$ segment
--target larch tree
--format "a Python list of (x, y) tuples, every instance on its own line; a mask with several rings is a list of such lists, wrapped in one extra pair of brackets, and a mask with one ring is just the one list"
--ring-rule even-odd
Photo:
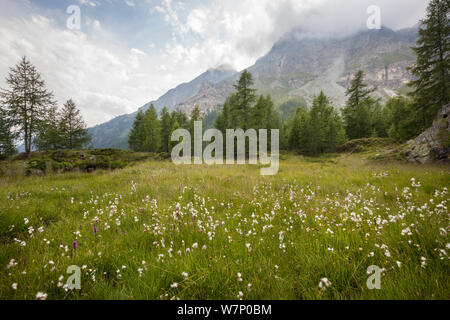
[(253, 103), (255, 102), (256, 98), (256, 89), (252, 88), (254, 83), (252, 74), (246, 70), (244, 70), (241, 75), (239, 81), (233, 86), (236, 90), (235, 96), (235, 100), (233, 104), (233, 107), (238, 118), (239, 123), (235, 123), (236, 127), (243, 129), (245, 131), (250, 128), (251, 115)]
[(86, 124), (83, 119), (79, 109), (77, 108), (75, 103), (70, 98), (64, 105), (61, 112), (60, 117), (60, 128), (62, 136), (62, 149), (80, 149), (87, 145), (91, 141), (91, 137), (88, 132)]
[(29, 154), (32, 149), (32, 144), (33, 138), (38, 132), (39, 128), (39, 124), (55, 103), (52, 92), (48, 91), (45, 86), (45, 82), (37, 70), (25, 56), (15, 67), (11, 68), (9, 73), (6, 79), (9, 89), (1, 89), (0, 96), (6, 112), (6, 119), (10, 122), (11, 126), (24, 142), (25, 148), (25, 152)]
[(129, 146), (133, 151), (140, 152), (144, 151), (145, 132), (144, 131), (144, 112), (141, 110), (139, 110), (131, 129), (128, 142)]

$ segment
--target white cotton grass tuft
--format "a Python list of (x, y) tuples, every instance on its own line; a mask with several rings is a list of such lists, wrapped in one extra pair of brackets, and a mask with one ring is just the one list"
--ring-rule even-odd
[(318, 286), (320, 290), (325, 290), (333, 284), (326, 278), (322, 278), (322, 280), (321, 278)]
[(36, 296), (36, 300), (46, 300), (48, 295), (46, 293), (42, 292), (37, 292)]

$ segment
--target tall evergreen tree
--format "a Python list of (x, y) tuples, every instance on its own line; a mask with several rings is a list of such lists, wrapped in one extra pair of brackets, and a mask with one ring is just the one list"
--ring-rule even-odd
[(450, 0), (431, 0), (427, 9), (427, 15), (425, 19), (421, 21), (417, 46), (413, 49), (417, 56), (416, 64), (410, 69), (415, 79), (410, 85), (416, 89), (411, 93), (415, 101), (415, 106), (421, 127), (421, 131), (429, 127), (440, 108), (444, 105), (450, 102), (450, 77), (449, 73), (450, 67), (450, 25), (449, 21), (450, 9)]
[(302, 108), (297, 109), (290, 137), (290, 148), (297, 151), (302, 154), (315, 156), (327, 152), (332, 152), (336, 151), (337, 147), (343, 144), (346, 139), (342, 120), (335, 108), (330, 103), (328, 98), (322, 91), (318, 96), (314, 98), (312, 107), (309, 111)]
[(144, 115), (144, 133), (145, 137), (143, 149), (147, 152), (157, 152), (160, 150), (161, 138), (161, 129), (160, 122), (156, 110), (152, 104)]
[(350, 87), (347, 91), (348, 100), (346, 105), (342, 111), (344, 119), (346, 132), (349, 139), (356, 139), (366, 137), (370, 137), (372, 133), (371, 110), (377, 102), (369, 96), (375, 89), (367, 89), (368, 85), (364, 83), (364, 79), (365, 75), (363, 71), (358, 71), (351, 83)]
[(244, 70), (241, 75), (238, 83), (233, 86), (236, 90), (235, 96), (235, 100), (233, 104), (233, 108), (238, 121), (237, 126), (245, 131), (250, 128), (251, 124), (250, 125), (251, 118), (252, 106), (256, 99), (256, 94), (255, 96), (256, 89), (253, 89), (252, 87), (254, 83), (252, 74), (246, 70)]
[(279, 118), (277, 114), (274, 109), (274, 104), (272, 100), (270, 94), (265, 97), (261, 95), (252, 110), (252, 119), (251, 123), (253, 129), (275, 129), (279, 128)]
[(230, 99), (228, 98), (225, 102), (222, 109), (217, 118), (215, 122), (214, 127), (223, 133), (225, 133), (227, 129), (231, 129), (231, 112)]
[(170, 142), (172, 131), (172, 125), (173, 127), (171, 115), (166, 107), (162, 108), (161, 117), (161, 151), (166, 153), (170, 152)]
[(87, 126), (83, 119), (79, 109), (77, 108), (75, 103), (70, 99), (65, 103), (61, 112), (61, 121), (60, 128), (62, 135), (62, 147), (65, 149), (81, 149), (91, 141), (91, 137), (87, 130)]
[(6, 80), (10, 88), (6, 90), (2, 89), (0, 93), (1, 98), (6, 110), (6, 117), (13, 127), (24, 141), (26, 154), (31, 152), (33, 138), (39, 129), (39, 123), (49, 111), (50, 107), (55, 105), (53, 94), (45, 89), (45, 83), (36, 69), (25, 56), (21, 61), (13, 68), (11, 68)]
[(129, 145), (132, 150), (138, 152), (143, 152), (144, 150), (145, 133), (144, 122), (144, 112), (141, 110), (139, 110), (130, 132), (128, 142)]
[(189, 120), (185, 113), (181, 111), (173, 111), (171, 115), (172, 119), (172, 125), (176, 122), (178, 122), (179, 128), (188, 129), (189, 129)]
[(370, 97), (370, 94), (376, 90), (374, 89), (367, 89), (368, 85), (364, 82), (365, 74), (363, 70), (359, 70), (355, 75), (351, 83), (351, 87), (347, 90), (346, 95), (349, 97), (347, 103), (347, 107), (352, 109), (356, 109), (360, 102)]
[(56, 106), (52, 106), (50, 110), (43, 120), (41, 120), (39, 124), (38, 131), (33, 141), (34, 147), (38, 150), (57, 150), (63, 148), (64, 140), (63, 132), (61, 128), (61, 117), (58, 111)]

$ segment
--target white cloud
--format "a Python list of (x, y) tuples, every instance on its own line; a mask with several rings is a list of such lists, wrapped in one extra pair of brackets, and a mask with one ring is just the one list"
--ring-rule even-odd
[(171, 83), (166, 84), (157, 77), (151, 79), (154, 67), (143, 61), (145, 53), (137, 49), (127, 50), (123, 48), (112, 46), (104, 46), (94, 42), (85, 33), (59, 29), (53, 26), (50, 20), (41, 16), (32, 16), (32, 19), (3, 19), (0, 23), (0, 50), (1, 54), (0, 65), (0, 87), (6, 87), (5, 78), (9, 68), (17, 63), (21, 56), (26, 55), (38, 69), (46, 82), (49, 89), (53, 91), (60, 105), (70, 98), (76, 101), (89, 125), (94, 125), (121, 114), (135, 111), (140, 106), (147, 102), (152, 96), (156, 97), (167, 87), (175, 84)]

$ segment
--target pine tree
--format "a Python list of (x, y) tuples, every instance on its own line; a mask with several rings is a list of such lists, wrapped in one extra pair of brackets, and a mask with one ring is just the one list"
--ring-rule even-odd
[(13, 127), (24, 141), (26, 154), (31, 152), (33, 138), (39, 129), (39, 124), (48, 112), (50, 107), (55, 105), (53, 94), (45, 89), (45, 83), (36, 69), (25, 56), (14, 68), (11, 68), (6, 80), (10, 88), (9, 90), (2, 89), (0, 95), (6, 110), (6, 117)]
[(356, 139), (370, 136), (372, 132), (371, 112), (377, 101), (370, 97), (370, 95), (375, 89), (367, 89), (368, 85), (364, 83), (364, 78), (365, 76), (363, 71), (358, 71), (351, 83), (350, 87), (347, 91), (348, 100), (346, 105), (342, 111), (344, 119), (346, 134), (351, 139)]
[(417, 42), (417, 46), (413, 49), (417, 56), (416, 64), (410, 69), (415, 79), (410, 85), (416, 90), (411, 93), (415, 103), (415, 107), (421, 128), (420, 132), (430, 126), (438, 111), (442, 106), (450, 102), (450, 80), (449, 76), (450, 62), (450, 26), (449, 22), (450, 8), (450, 4), (449, 0), (431, 0), (427, 9), (427, 17), (421, 21), (421, 25), (419, 29), (419, 38)]
[(173, 111), (171, 115), (172, 119), (172, 124), (175, 124), (173, 123), (178, 122), (179, 128), (188, 129), (189, 129), (189, 120), (185, 113), (181, 111)]
[(201, 119), (201, 113), (198, 105), (195, 105), (190, 115), (189, 130), (191, 134), (192, 137), (194, 133), (194, 125), (195, 121), (200, 121)]
[(227, 99), (224, 104), (222, 109), (217, 118), (215, 122), (214, 127), (223, 133), (225, 133), (227, 129), (231, 129), (231, 112), (230, 99)]
[(77, 108), (75, 103), (70, 99), (64, 105), (60, 115), (61, 119), (60, 129), (62, 134), (62, 149), (80, 149), (82, 148), (91, 141), (91, 137), (88, 132), (86, 124), (83, 119), (78, 108)]
[(172, 119), (166, 107), (165, 106), (162, 110), (161, 115), (161, 140), (162, 138), (161, 145), (161, 151), (166, 153), (170, 152), (170, 142), (172, 131)]
[(415, 125), (413, 103), (403, 97), (399, 97), (397, 98), (392, 98), (387, 101), (383, 109), (385, 116), (388, 136), (394, 141), (402, 143), (417, 136), (417, 128)]
[(129, 145), (132, 150), (138, 152), (143, 152), (144, 150), (145, 133), (144, 128), (144, 112), (141, 110), (139, 110), (130, 132), (128, 142)]
[(151, 105), (144, 115), (144, 134), (145, 136), (143, 148), (145, 152), (158, 152), (160, 148), (161, 140), (161, 128), (157, 113), (153, 105)]
[(33, 141), (33, 144), (36, 149), (41, 151), (44, 150), (55, 150), (62, 149), (64, 144), (64, 138), (63, 133), (61, 127), (61, 117), (58, 111), (56, 106), (52, 106), (50, 110), (43, 120), (40, 121), (38, 131)]
[(347, 90), (346, 95), (350, 97), (347, 102), (347, 107), (352, 109), (356, 109), (360, 102), (361, 102), (369, 97), (371, 93), (375, 91), (375, 89), (367, 89), (368, 85), (364, 83), (365, 74), (363, 70), (359, 70), (355, 75), (354, 79), (351, 82), (351, 87)]
[(328, 152), (335, 152), (337, 148), (344, 143), (346, 139), (344, 127), (341, 118), (335, 108), (330, 103), (328, 98), (322, 91), (318, 96), (314, 98), (312, 107), (309, 111), (302, 108), (297, 109), (293, 122), (290, 137), (290, 149), (298, 152), (302, 154), (314, 156)]
[(233, 86), (236, 90), (235, 96), (235, 100), (233, 104), (234, 111), (238, 121), (235, 125), (245, 131), (250, 128), (251, 115), (253, 102), (254, 104), (256, 97), (255, 92), (257, 90), (252, 88), (253, 84), (253, 75), (246, 70), (244, 70), (240, 77), (239, 82)]
[(252, 128), (257, 130), (260, 129), (277, 129), (280, 127), (279, 122), (279, 118), (277, 114), (274, 110), (274, 104), (272, 100), (270, 94), (265, 97), (261, 95), (252, 110), (252, 118), (251, 125), (252, 123)]

